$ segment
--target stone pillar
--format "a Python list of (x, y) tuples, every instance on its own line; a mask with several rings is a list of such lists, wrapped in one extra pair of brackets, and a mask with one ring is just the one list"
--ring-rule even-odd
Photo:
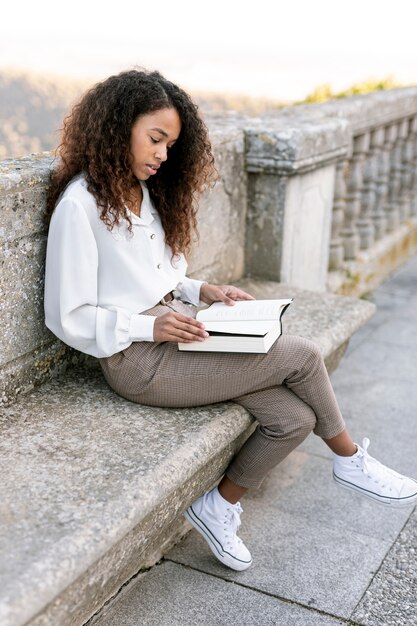
[(390, 232), (396, 230), (400, 222), (399, 215), (398, 200), (399, 196), (401, 172), (400, 167), (401, 154), (399, 150), (398, 142), (396, 142), (398, 135), (398, 124), (394, 124), (389, 127), (386, 145), (389, 149), (389, 163), (388, 200), (386, 205), (387, 225), (387, 230)]
[(357, 257), (360, 245), (360, 238), (357, 223), (360, 214), (361, 206), (361, 195), (363, 180), (363, 167), (365, 156), (369, 149), (370, 133), (365, 133), (354, 138), (352, 159), (349, 162), (347, 176), (347, 190), (345, 214), (345, 220), (341, 232), (343, 240), (345, 253), (345, 259), (354, 259)]
[(402, 169), (400, 193), (399, 203), (400, 205), (400, 213), (401, 221), (403, 221), (410, 215), (412, 171), (413, 165), (413, 148), (412, 125), (412, 119), (404, 119), (401, 125), (403, 137), (402, 148)]
[(376, 183), (378, 167), (377, 160), (378, 147), (375, 143), (375, 131), (364, 138), (364, 150), (368, 145), (368, 152), (363, 155), (364, 159), (362, 173), (362, 187), (360, 195), (360, 213), (357, 222), (357, 226), (360, 239), (360, 249), (369, 249), (374, 242), (375, 238), (375, 230), (373, 216), (376, 198)]
[(336, 170), (336, 163), (346, 159), (349, 142), (348, 127), (345, 120), (327, 120), (305, 124), (297, 121), (297, 125), (293, 127), (280, 120), (280, 128), (275, 130), (269, 125), (266, 129), (246, 130), (248, 185), (248, 213), (246, 243), (246, 271), (249, 276), (273, 280), (312, 290), (325, 291), (329, 261), (331, 222)]
[(329, 260), (332, 207), (334, 194), (335, 164), (332, 164), (289, 178), (287, 187), (281, 263), (281, 281), (295, 286), (322, 291), (326, 289)]
[(263, 277), (272, 280), (281, 281), (282, 246), (283, 236), (283, 224), (285, 212), (286, 193), (288, 177), (258, 172), (258, 174), (248, 173), (248, 203), (245, 250), (245, 273), (251, 276)]
[(343, 241), (341, 237), (340, 232), (344, 222), (344, 218), (346, 201), (346, 184), (345, 177), (347, 160), (337, 162), (336, 169), (335, 188), (331, 227), (331, 236), (329, 260), (329, 270), (336, 270), (342, 268), (344, 257), (344, 250)]
[[(383, 206), (384, 200), (384, 196), (380, 196), (381, 192), (384, 193), (383, 184), (383, 178), (386, 165), (384, 161), (384, 157), (382, 148), (384, 143), (385, 129), (381, 127), (371, 132), (371, 152), (373, 163), (373, 180), (372, 185), (374, 197), (371, 212), (371, 216), (374, 228), (374, 236), (375, 240), (380, 239), (386, 231), (386, 220)], [(386, 188), (385, 193), (386, 196)]]
[[(386, 233), (387, 229), (387, 223), (386, 208), (388, 196), (388, 190), (390, 167), (390, 152), (392, 144), (390, 141), (389, 128), (385, 127), (380, 129), (380, 134), (376, 134), (375, 141), (379, 146), (378, 161), (378, 166), (375, 205), (374, 206), (373, 217), (375, 228), (375, 238), (378, 239)], [(379, 140), (381, 140), (381, 144), (379, 145)]]
[(411, 197), (410, 214), (413, 216), (417, 215), (417, 116), (415, 116), (412, 121), (412, 137), (413, 149), (412, 172), (412, 177), (410, 186), (411, 192)]

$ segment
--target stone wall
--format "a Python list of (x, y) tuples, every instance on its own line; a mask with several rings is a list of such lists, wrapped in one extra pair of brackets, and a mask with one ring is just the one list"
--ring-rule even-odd
[[(47, 186), (53, 161), (51, 154), (44, 153), (23, 158), (0, 162), (0, 322), (2, 330), (0, 356), (0, 404), (9, 404), (21, 393), (55, 375), (70, 363), (83, 362), (94, 364), (95, 360), (64, 345), (44, 326), (43, 297), (44, 262), (46, 249), (46, 231), (42, 222)], [(244, 133), (225, 119), (214, 126), (211, 134), (220, 177), (214, 189), (208, 190), (201, 199), (199, 212), (200, 240), (190, 261), (190, 274), (218, 282), (234, 281), (242, 276), (244, 267), (244, 249), (246, 206), (246, 174), (244, 164)]]
[(45, 155), (37, 155), (13, 161), (5, 161), (0, 164), (0, 208), (1, 212), (0, 243), (1, 272), (0, 279), (0, 320), (2, 331), (0, 357), (0, 403), (8, 403), (15, 396), (47, 378), (66, 353), (66, 347), (55, 342), (43, 322), (43, 280), (46, 237), (41, 219), (45, 201), (45, 191), (52, 159)]
[(245, 148), (243, 123), (238, 121), (232, 116), (213, 117), (207, 119), (214, 150), (216, 165), (220, 178), (213, 189), (207, 191), (200, 200), (198, 220), (200, 236), (189, 262), (189, 274), (197, 278), (221, 283), (234, 281), (243, 276), (245, 260), (244, 256), (247, 207), (247, 177), (245, 165)]

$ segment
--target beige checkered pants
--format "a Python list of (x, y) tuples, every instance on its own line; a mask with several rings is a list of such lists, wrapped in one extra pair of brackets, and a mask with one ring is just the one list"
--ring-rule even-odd
[[(340, 434), (345, 426), (319, 347), (309, 340), (296, 336), (282, 335), (267, 354), (181, 352), (175, 343), (133, 342), (128, 348), (110, 357), (99, 359), (106, 381), (115, 392), (129, 400), (145, 405), (167, 407), (189, 407), (231, 400), (245, 407), (258, 420), (258, 426), (229, 465), (226, 474), (233, 482), (244, 487), (259, 487), (267, 473), (304, 440), (310, 432), (327, 439)], [(157, 316), (167, 313), (167, 307), (194, 317), (198, 309), (175, 300), (165, 305), (159, 304), (145, 313)]]

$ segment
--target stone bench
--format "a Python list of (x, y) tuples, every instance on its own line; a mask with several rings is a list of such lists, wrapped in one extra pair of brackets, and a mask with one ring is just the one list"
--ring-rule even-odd
[[(12, 405), (1, 410), (0, 460), (4, 475), (0, 488), (1, 549), (0, 594), (0, 622), (2, 626), (77, 626), (83, 624), (137, 572), (155, 563), (188, 529), (181, 513), (195, 498), (219, 479), (233, 455), (254, 429), (254, 420), (245, 409), (231, 402), (186, 409), (166, 409), (141, 406), (117, 396), (108, 386), (96, 362), (92, 365), (77, 365), (19, 398)], [(320, 344), (329, 371), (335, 370), (352, 334), (372, 316), (375, 307), (367, 301), (324, 293), (311, 292), (271, 282), (254, 282), (246, 279), (237, 283), (258, 298), (295, 297), (283, 319), (284, 333), (302, 335)]]

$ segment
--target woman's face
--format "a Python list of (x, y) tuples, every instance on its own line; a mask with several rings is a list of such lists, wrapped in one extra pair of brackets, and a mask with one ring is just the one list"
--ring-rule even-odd
[(138, 180), (146, 180), (151, 176), (156, 175), (161, 164), (168, 159), (168, 149), (173, 146), (175, 142), (178, 138), (181, 130), (181, 121), (177, 111), (173, 108), (165, 108), (155, 112), (138, 117), (132, 128), (131, 133), (130, 149), (132, 158), (131, 163), (132, 171)]

